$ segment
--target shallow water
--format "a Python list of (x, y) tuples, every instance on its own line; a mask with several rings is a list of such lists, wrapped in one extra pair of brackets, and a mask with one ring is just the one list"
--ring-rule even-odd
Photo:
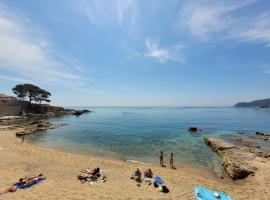
[[(270, 131), (270, 110), (264, 109), (257, 110), (252, 108), (246, 108), (242, 109), (238, 108), (134, 108), (87, 108), (95, 111), (78, 117), (74, 116), (68, 116), (51, 119), (54, 124), (58, 125), (67, 123), (68, 125), (60, 127), (56, 129), (48, 130), (46, 134), (42, 133), (31, 136), (27, 139), (31, 142), (39, 145), (62, 149), (64, 150), (115, 156), (127, 160), (136, 160), (144, 162), (148, 162), (159, 163), (158, 156), (161, 149), (164, 153), (167, 164), (169, 153), (173, 152), (175, 156), (175, 162), (183, 164), (206, 167), (215, 171), (220, 171), (219, 158), (203, 143), (203, 137), (209, 135), (221, 135), (233, 133), (238, 130), (251, 132), (254, 131)], [(203, 130), (199, 135), (192, 135), (186, 130), (191, 126), (196, 126)]]

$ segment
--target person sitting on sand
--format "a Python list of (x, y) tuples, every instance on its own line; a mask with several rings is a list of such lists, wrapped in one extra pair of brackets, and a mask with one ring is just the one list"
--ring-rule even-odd
[(141, 181), (142, 183), (142, 177), (141, 179), (142, 174), (140, 170), (139, 169), (138, 167), (137, 169), (133, 174), (131, 177), (131, 179), (133, 179), (137, 182), (137, 186), (140, 186)]
[(170, 154), (169, 162), (170, 160), (170, 165), (171, 169), (174, 169), (173, 162), (173, 153)]
[(153, 174), (151, 169), (149, 169), (145, 171), (144, 176), (146, 178), (153, 178)]

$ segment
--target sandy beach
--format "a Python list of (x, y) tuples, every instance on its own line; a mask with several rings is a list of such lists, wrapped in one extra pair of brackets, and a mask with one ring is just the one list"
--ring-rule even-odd
[[(162, 168), (154, 164), (132, 163), (106, 157), (100, 157), (92, 155), (83, 155), (72, 153), (62, 152), (57, 150), (41, 148), (28, 143), (21, 143), (15, 136), (16, 129), (10, 130), (1, 129), (0, 132), (0, 187), (1, 191), (8, 187), (22, 177), (43, 173), (46, 178), (45, 181), (26, 190), (18, 190), (14, 193), (9, 193), (0, 196), (0, 199), (13, 200), (31, 200), (44, 199), (48, 200), (65, 199), (76, 200), (95, 199), (173, 199), (194, 200), (194, 186), (201, 186), (216, 190), (223, 191), (229, 194), (236, 200), (245, 200), (249, 199), (266, 200), (270, 200), (270, 164), (269, 160), (261, 163), (260, 170), (256, 172), (255, 176), (239, 181), (233, 181), (228, 178), (222, 179), (214, 176), (211, 172), (193, 167), (181, 166), (176, 166), (177, 170), (172, 170), (168, 168)], [(151, 168), (155, 175), (162, 177), (170, 191), (168, 194), (161, 193), (155, 188), (144, 183), (139, 187), (137, 187), (135, 181), (130, 179), (131, 173), (138, 167), (143, 171), (148, 168)], [(103, 183), (99, 180), (95, 185), (83, 184), (77, 180), (77, 176), (82, 169), (89, 167), (93, 168), (98, 166), (101, 167), (108, 178), (107, 182)]]

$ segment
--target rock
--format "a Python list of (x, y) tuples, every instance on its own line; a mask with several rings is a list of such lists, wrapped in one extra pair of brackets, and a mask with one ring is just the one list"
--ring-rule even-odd
[(226, 172), (233, 180), (246, 178), (249, 174), (254, 174), (256, 169), (255, 167), (251, 166), (251, 162), (256, 156), (255, 154), (248, 152), (238, 148), (234, 145), (232, 144), (215, 137), (205, 137), (204, 140), (207, 145), (222, 158), (222, 165)]
[(205, 137), (204, 140), (207, 145), (215, 152), (216, 152), (228, 149), (235, 148), (236, 148), (236, 146), (232, 144), (215, 137)]
[(46, 130), (55, 128), (55, 126), (51, 123), (47, 121), (34, 121), (30, 123), (24, 126), (22, 126), (23, 130), (23, 131), (16, 133), (16, 136), (19, 137), (32, 134), (42, 131), (46, 131)]
[(253, 153), (259, 157), (268, 158), (270, 158), (270, 154), (265, 152), (258, 149), (258, 146), (257, 149), (253, 148), (249, 148), (248, 151), (252, 153)]
[(236, 139), (235, 140), (235, 141), (242, 145), (250, 147), (252, 144), (252, 142), (243, 140), (239, 138), (238, 138)]
[(73, 116), (74, 115), (78, 116), (85, 113), (89, 113), (90, 111), (85, 109), (83, 110), (77, 110), (73, 112)]
[(189, 126), (188, 131), (194, 133), (201, 131), (199, 128), (195, 127), (190, 127)]
[(270, 134), (259, 132), (254, 133), (257, 135), (266, 136), (270, 137)]

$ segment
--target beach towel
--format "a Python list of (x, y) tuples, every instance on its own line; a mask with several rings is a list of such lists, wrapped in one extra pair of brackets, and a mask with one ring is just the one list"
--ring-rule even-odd
[(26, 189), (30, 188), (35, 185), (44, 181), (45, 179), (46, 178), (41, 178), (43, 179), (40, 179), (34, 182), (33, 184), (29, 185), (17, 183), (14, 185), (19, 189)]
[(164, 183), (163, 179), (157, 176), (155, 176), (154, 179), (154, 184), (159, 185), (163, 184)]
[(220, 192), (216, 191), (201, 187), (195, 187), (195, 195), (197, 200), (232, 200), (232, 198), (230, 196), (223, 192)]

